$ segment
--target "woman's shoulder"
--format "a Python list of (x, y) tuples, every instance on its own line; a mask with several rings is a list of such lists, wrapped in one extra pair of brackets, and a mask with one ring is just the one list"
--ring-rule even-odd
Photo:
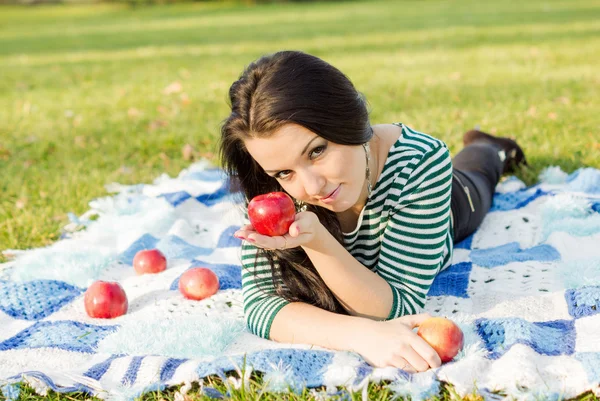
[[(381, 169), (375, 186), (371, 204), (377, 206), (383, 202), (388, 208), (395, 204), (393, 199), (397, 200), (402, 193), (409, 180), (421, 171), (428, 170), (434, 165), (448, 164), (449, 157), (448, 148), (444, 142), (432, 136), (416, 130), (402, 123), (377, 125), (378, 135), (381, 139), (380, 157), (385, 157), (385, 162)], [(387, 151), (387, 156), (383, 155)]]
[(382, 181), (389, 183), (386, 186), (388, 191), (402, 192), (410, 178), (424, 170), (428, 170), (436, 165), (444, 165), (448, 164), (450, 158), (448, 149), (445, 143), (441, 140), (430, 135), (416, 130), (402, 123), (394, 123), (400, 130), (396, 141), (391, 145), (384, 168), (382, 172)]
[(400, 128), (400, 132), (396, 141), (390, 150), (395, 150), (398, 152), (411, 152), (411, 153), (424, 155), (431, 152), (434, 152), (440, 148), (447, 148), (447, 145), (442, 140), (431, 135), (415, 129), (403, 123), (395, 123), (391, 124)]
[(442, 153), (448, 153), (448, 149), (445, 143), (441, 140), (423, 132), (414, 129), (402, 123), (395, 123), (387, 125), (383, 125), (379, 127), (392, 127), (396, 129), (380, 129), (383, 148), (388, 155), (380, 155), (385, 158), (385, 163), (381, 169), (381, 173), (385, 175), (395, 172), (403, 175), (410, 174), (410, 170), (414, 169), (423, 161), (427, 160), (430, 156), (439, 157), (447, 157)]

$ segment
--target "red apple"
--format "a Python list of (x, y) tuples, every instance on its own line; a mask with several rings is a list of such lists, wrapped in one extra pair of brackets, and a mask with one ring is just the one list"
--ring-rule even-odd
[(167, 262), (165, 256), (157, 249), (152, 249), (148, 250), (142, 250), (137, 252), (133, 260), (133, 266), (138, 274), (152, 274), (161, 272), (166, 270)]
[(295, 208), (294, 203), (290, 197), (285, 193), (281, 192), (272, 192), (270, 193), (256, 196), (250, 202), (248, 206), (248, 213), (249, 219), (252, 225), (257, 232), (263, 235), (274, 236), (281, 236), (287, 234), (290, 226), (295, 221)]
[(442, 363), (450, 361), (454, 358), (463, 347), (464, 337), (463, 333), (459, 327), (451, 320), (441, 317), (432, 317), (420, 324), (417, 334), (423, 338), (437, 352), (441, 359)]
[(119, 283), (115, 282), (96, 281), (87, 289), (84, 295), (84, 301), (85, 309), (88, 315), (93, 318), (114, 318), (126, 314), (128, 307), (128, 300), (125, 292)]
[(186, 298), (194, 300), (201, 300), (210, 297), (219, 291), (219, 280), (217, 275), (210, 269), (201, 267), (195, 267), (188, 270), (181, 275), (179, 282), (179, 290)]

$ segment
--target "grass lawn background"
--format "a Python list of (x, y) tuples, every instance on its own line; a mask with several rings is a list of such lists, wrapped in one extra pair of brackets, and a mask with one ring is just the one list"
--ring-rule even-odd
[(301, 50), (320, 56), (345, 72), (370, 102), (372, 124), (402, 122), (446, 141), (454, 155), (460, 150), (462, 133), (476, 125), (495, 134), (516, 136), (526, 151), (532, 169), (520, 174), (531, 185), (543, 167), (559, 164), (567, 173), (584, 166), (600, 167), (600, 4), (597, 0), (527, 1), (454, 1), (420, 0), (416, 1), (354, 1), (246, 6), (227, 3), (196, 3), (131, 9), (117, 4), (24, 7), (0, 6), (0, 249), (23, 249), (47, 245), (57, 240), (69, 210), (79, 215), (88, 209), (88, 201), (107, 194), (103, 185), (112, 182), (127, 184), (149, 182), (163, 172), (174, 176), (191, 162), (181, 155), (185, 143), (194, 146), (194, 156), (214, 159), (221, 122), (228, 114), (227, 90), (246, 65), (263, 54), (285, 49)]
[[(594, 0), (533, 1), (422, 1), (418, 0), (260, 5), (253, 7), (219, 3), (160, 6), (132, 10), (123, 5), (4, 7), (0, 8), (0, 190), (0, 249), (44, 246), (56, 240), (69, 212), (84, 213), (90, 200), (106, 194), (103, 185), (110, 182), (132, 183), (149, 182), (164, 171), (174, 176), (188, 164), (180, 149), (189, 142), (201, 156), (210, 157), (214, 153), (221, 123), (227, 114), (227, 90), (245, 66), (260, 55), (282, 49), (299, 49), (322, 57), (345, 72), (370, 101), (372, 123), (403, 122), (446, 141), (454, 154), (460, 150), (462, 132), (477, 125), (494, 133), (518, 136), (534, 168), (525, 178), (532, 183), (541, 167), (554, 164), (570, 171), (582, 166), (600, 167), (600, 3)], [(165, 95), (165, 88), (178, 81), (182, 91)]]

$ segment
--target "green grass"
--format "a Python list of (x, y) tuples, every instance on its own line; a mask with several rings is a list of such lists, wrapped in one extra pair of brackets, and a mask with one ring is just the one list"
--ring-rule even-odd
[[(299, 49), (322, 57), (345, 72), (370, 101), (372, 123), (403, 122), (445, 140), (454, 154), (460, 150), (462, 132), (476, 125), (497, 134), (516, 136), (525, 149), (532, 168), (520, 176), (532, 184), (543, 167), (556, 164), (569, 172), (586, 165), (600, 168), (600, 51), (600, 4), (596, 0), (524, 1), (463, 1), (417, 0), (413, 1), (370, 1), (274, 4), (251, 7), (226, 3), (197, 3), (130, 9), (123, 5), (1, 7), (0, 16), (0, 249), (41, 247), (57, 240), (69, 210), (79, 215), (87, 210), (89, 200), (106, 195), (103, 184), (149, 182), (163, 172), (175, 175), (188, 164), (180, 151), (187, 142), (195, 147), (197, 157), (214, 157), (220, 126), (228, 111), (226, 100), (227, 89), (247, 64), (261, 55), (282, 49)], [(163, 94), (164, 88), (176, 81), (183, 85), (180, 93)]]
[[(262, 385), (262, 378), (254, 376), (246, 386), (235, 389), (230, 384), (226, 385), (219, 379), (208, 377), (201, 386), (209, 386), (225, 396), (229, 390), (229, 399), (239, 401), (274, 401), (279, 400), (302, 401), (314, 401), (319, 399), (310, 390), (306, 389), (300, 394), (296, 394), (290, 391), (286, 393), (272, 393), (264, 392)], [(89, 396), (83, 393), (62, 394), (51, 391), (43, 398), (38, 395), (30, 388), (24, 386), (18, 401), (38, 401), (42, 399), (52, 401), (78, 401), (89, 400), (100, 401), (99, 398)], [(457, 400), (468, 401), (482, 401), (485, 399), (475, 392), (461, 398), (450, 384), (442, 383), (440, 394), (429, 399), (429, 401), (453, 401)], [(369, 383), (367, 390), (367, 401), (380, 401), (396, 399), (393, 390), (388, 387), (389, 381), (379, 383)], [(163, 392), (153, 391), (139, 397), (139, 401), (176, 401), (176, 393), (180, 390), (181, 385)], [(183, 401), (205, 401), (214, 400), (205, 393), (199, 384), (195, 383), (185, 396)], [(574, 401), (599, 401), (597, 397), (591, 392), (587, 392), (570, 400)], [(348, 392), (351, 401), (365, 401), (362, 392)], [(349, 400), (343, 393), (339, 395), (326, 398), (335, 401)], [(326, 390), (322, 388), (317, 390), (321, 394)], [(559, 398), (559, 400), (566, 400), (566, 398)]]
[[(215, 149), (220, 124), (227, 114), (226, 95), (229, 85), (249, 62), (263, 54), (282, 49), (299, 49), (319, 55), (345, 71), (370, 101), (373, 123), (401, 121), (446, 140), (454, 153), (460, 149), (461, 133), (476, 125), (496, 133), (518, 136), (534, 167), (525, 178), (532, 183), (541, 168), (554, 163), (569, 172), (581, 166), (600, 167), (599, 118), (600, 5), (593, 0), (478, 2), (431, 1), (351, 2), (250, 6), (211, 3), (161, 6), (131, 10), (122, 5), (52, 6), (28, 8), (3, 7), (0, 16), (0, 162), (2, 197), (0, 201), (0, 249), (38, 247), (56, 241), (68, 211), (83, 214), (90, 199), (106, 194), (103, 185), (113, 181), (124, 183), (148, 182), (164, 171), (174, 175), (189, 163), (181, 157), (181, 146), (190, 142), (200, 155), (211, 156)], [(165, 96), (163, 89), (176, 80), (182, 84), (182, 92)]]

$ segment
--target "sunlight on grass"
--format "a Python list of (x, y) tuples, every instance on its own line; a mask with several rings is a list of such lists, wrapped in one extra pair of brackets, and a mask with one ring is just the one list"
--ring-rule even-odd
[[(241, 40), (227, 47), (222, 45), (148, 46), (122, 50), (62, 52), (64, 53), (35, 55), (19, 54), (5, 58), (6, 65), (32, 66), (55, 63), (75, 63), (87, 61), (97, 61), (147, 59), (162, 57), (189, 56), (212, 56), (252, 54), (286, 48), (290, 49), (305, 48), (315, 51), (326, 51), (340, 49), (359, 49), (367, 51), (376, 47), (386, 54), (394, 46), (400, 46), (403, 50), (413, 52), (425, 52), (418, 55), (426, 60), (455, 57), (457, 50), (464, 57), (468, 56), (469, 50), (477, 52), (481, 48), (490, 48), (490, 41), (494, 45), (488, 55), (497, 58), (521, 57), (536, 58), (541, 52), (536, 46), (544, 45), (546, 42), (567, 41), (581, 33), (580, 40), (589, 37), (589, 43), (581, 42), (591, 48), (597, 46), (596, 38), (600, 27), (600, 20), (582, 23), (557, 25), (544, 24), (540, 25), (526, 24), (506, 27), (488, 28), (484, 32), (474, 27), (456, 27), (445, 29), (432, 29), (422, 32), (409, 31), (368, 33), (319, 36), (313, 38), (263, 41), (259, 40)], [(557, 54), (582, 55), (582, 48), (575, 49), (567, 47)], [(515, 38), (527, 36), (531, 45), (515, 45)], [(148, 26), (131, 26), (127, 29), (149, 31)], [(557, 57), (550, 44), (545, 56)], [(460, 49), (446, 49), (442, 44), (451, 43)], [(433, 46), (440, 48), (434, 53), (430, 52)], [(161, 31), (167, 34), (169, 30), (161, 26)], [(466, 48), (467, 52), (461, 52), (461, 48)]]
[[(191, 3), (132, 9), (125, 5), (107, 4), (76, 6), (4, 7), (0, 13), (0, 143), (0, 189), (0, 249), (40, 247), (57, 241), (68, 211), (80, 214), (87, 210), (89, 200), (106, 195), (104, 185), (113, 181), (128, 184), (150, 182), (164, 171), (173, 176), (190, 163), (182, 157), (182, 146), (192, 144), (196, 156), (216, 161), (215, 154), (220, 125), (228, 111), (226, 100), (228, 88), (245, 66), (260, 55), (282, 49), (300, 49), (322, 57), (346, 73), (368, 98), (373, 123), (403, 122), (445, 140), (454, 154), (461, 148), (462, 133), (476, 125), (493, 133), (516, 136), (526, 151), (532, 169), (520, 172), (520, 177), (532, 184), (543, 167), (556, 164), (569, 172), (586, 165), (600, 168), (600, 74), (600, 5), (596, 0), (526, 1), (375, 1), (270, 4), (252, 7), (230, 3)], [(83, 395), (50, 395), (43, 399), (26, 388), (22, 400), (89, 399)], [(143, 400), (174, 400), (176, 389), (144, 395)], [(391, 396), (382, 385), (369, 386), (369, 399), (387, 399)], [(260, 398), (260, 379), (246, 399), (277, 399), (269, 395)], [(450, 400), (454, 390), (445, 387), (440, 399)], [(189, 399), (209, 399), (194, 389)], [(583, 394), (579, 400), (598, 400), (591, 394)], [(226, 386), (216, 381), (213, 385), (224, 392)], [(244, 399), (244, 394), (234, 392), (233, 399)], [(177, 82), (175, 92), (165, 89)], [(291, 399), (310, 399), (306, 394)], [(476, 394), (465, 399), (480, 399)]]

